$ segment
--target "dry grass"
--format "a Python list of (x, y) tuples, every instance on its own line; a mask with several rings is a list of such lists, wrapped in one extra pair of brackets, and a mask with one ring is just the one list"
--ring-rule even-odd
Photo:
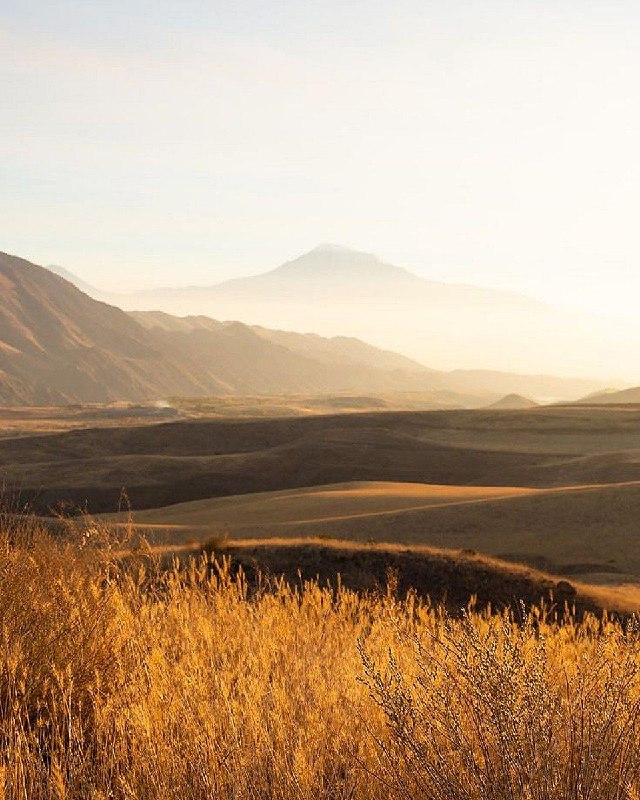
[[(271, 492), (262, 492), (174, 504), (161, 508), (136, 511), (134, 517), (153, 543), (180, 544), (193, 537), (203, 538), (224, 527), (235, 538), (271, 537), (332, 536), (343, 540), (388, 542), (393, 541), (410, 545), (422, 544), (453, 549), (476, 549), (505, 560), (527, 563), (538, 568), (589, 582), (624, 583), (640, 580), (640, 542), (637, 535), (637, 521), (640, 510), (640, 483), (557, 487), (545, 489), (513, 487), (458, 486), (389, 482), (355, 482)], [(102, 517), (115, 525), (122, 517), (115, 514)]]
[(354, 481), (384, 481), (477, 486), (544, 488), (639, 481), (640, 475), (634, 453), (640, 448), (639, 411), (547, 408), (520, 412), (390, 412), (270, 419), (200, 419), (156, 425), (123, 425), (42, 436), (0, 438), (0, 473), (7, 486), (31, 502), (33, 510), (43, 514), (65, 500), (96, 513), (115, 512), (121, 487), (126, 486), (135, 510), (244, 493), (267, 492)]
[(84, 528), (71, 541), (54, 542), (29, 522), (4, 521), (0, 552), (0, 797), (25, 800), (181, 800), (273, 798), (277, 800), (414, 798), (424, 800), (609, 800), (633, 797), (640, 785), (640, 638), (635, 628), (591, 617), (559, 626), (545, 622), (539, 614), (514, 618), (473, 613), (458, 621), (411, 595), (399, 600), (392, 592), (360, 595), (339, 587), (331, 591), (310, 583), (294, 588), (278, 581), (250, 588), (243, 577), (202, 557), (163, 572), (142, 549), (137, 562), (124, 571), (104, 530)]

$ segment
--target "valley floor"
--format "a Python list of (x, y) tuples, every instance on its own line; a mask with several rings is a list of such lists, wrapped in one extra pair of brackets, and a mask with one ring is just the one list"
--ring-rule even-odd
[(36, 432), (37, 414), (0, 438), (0, 475), (16, 507), (26, 504), (40, 515), (77, 508), (121, 524), (125, 517), (109, 515), (127, 505), (152, 542), (178, 545), (227, 532), (233, 540), (260, 537), (328, 537), (359, 542), (387, 542), (471, 550), (591, 583), (626, 584), (640, 581), (640, 540), (636, 532), (640, 511), (640, 407), (631, 405), (615, 407), (551, 407), (519, 410), (392, 411), (254, 418), (197, 417), (161, 422), (142, 418), (133, 423), (116, 408), (99, 424), (95, 409), (74, 410), (79, 429), (44, 434)]

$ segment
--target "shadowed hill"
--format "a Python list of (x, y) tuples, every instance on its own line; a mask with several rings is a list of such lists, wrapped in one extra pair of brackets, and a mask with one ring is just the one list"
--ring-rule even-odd
[[(519, 487), (455, 486), (385, 482), (356, 482), (209, 499), (134, 512), (133, 519), (151, 542), (182, 543), (195, 539), (204, 540), (224, 530), (234, 539), (248, 537), (328, 537), (359, 542), (398, 542), (452, 548), (472, 548), (503, 559), (524, 563), (558, 574), (582, 577), (591, 581), (616, 582), (637, 581), (640, 576), (640, 549), (638, 545), (636, 524), (640, 511), (640, 480), (632, 483), (559, 487), (536, 489)], [(117, 525), (128, 524), (128, 516), (108, 516)]]
[(62, 499), (82, 505), (88, 500), (91, 511), (115, 511), (122, 485), (127, 487), (134, 509), (153, 508), (198, 499), (351, 481), (384, 481), (489, 486), (551, 487), (640, 480), (640, 426), (637, 413), (623, 413), (615, 409), (578, 409), (557, 407), (507, 413), (492, 411), (398, 412), (251, 420), (218, 419), (168, 423), (143, 427), (80, 430), (54, 435), (0, 440), (0, 471), (9, 487), (18, 489), (42, 511)]
[[(268, 539), (236, 541), (226, 543), (218, 553), (230, 556), (236, 568), (240, 566), (253, 584), (260, 575), (281, 576), (292, 585), (317, 580), (321, 586), (338, 584), (358, 592), (380, 591), (396, 592), (401, 597), (411, 590), (435, 603), (443, 603), (451, 613), (458, 613), (472, 602), (480, 609), (492, 608), (498, 610), (509, 608), (519, 613), (522, 604), (528, 607), (544, 605), (562, 615), (566, 603), (574, 608), (579, 616), (588, 611), (615, 610), (619, 604), (627, 612), (635, 610), (635, 597), (627, 603), (605, 602), (596, 590), (522, 566), (484, 557), (468, 550), (457, 551), (418, 546), (408, 547), (385, 543), (374, 545), (316, 539)], [(166, 549), (166, 553), (183, 557), (199, 550), (197, 545), (192, 548)]]

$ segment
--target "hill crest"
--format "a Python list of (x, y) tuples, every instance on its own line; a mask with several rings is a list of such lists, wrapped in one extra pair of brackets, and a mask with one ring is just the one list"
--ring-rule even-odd
[(640, 404), (640, 387), (631, 387), (623, 390), (617, 390), (609, 389), (605, 391), (590, 394), (580, 400), (578, 404), (601, 405), (631, 405)]
[(497, 401), (489, 406), (488, 408), (496, 410), (504, 409), (505, 410), (509, 410), (530, 409), (538, 407), (539, 404), (532, 399), (516, 393), (510, 393), (501, 398)]

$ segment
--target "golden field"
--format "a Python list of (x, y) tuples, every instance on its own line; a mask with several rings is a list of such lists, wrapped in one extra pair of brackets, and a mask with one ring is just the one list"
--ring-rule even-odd
[[(640, 509), (640, 485), (639, 481), (604, 485), (563, 486), (544, 489), (503, 486), (466, 486), (387, 482), (355, 482), (273, 492), (259, 492), (174, 504), (161, 508), (136, 511), (132, 515), (151, 541), (175, 545), (201, 540), (225, 530), (235, 541), (255, 537), (330, 537), (358, 542), (396, 542), (411, 547), (423, 545), (453, 549), (476, 549), (489, 555), (587, 581), (612, 585), (637, 582), (640, 575), (640, 546), (635, 525)], [(127, 524), (128, 513), (103, 516), (111, 524)]]
[(640, 784), (640, 633), (634, 623), (592, 616), (553, 623), (536, 609), (496, 615), (471, 610), (454, 618), (411, 593), (399, 597), (392, 589), (364, 593), (302, 581), (297, 587), (277, 579), (252, 580), (205, 555), (166, 568), (142, 550), (123, 561), (125, 545), (98, 527), (79, 529), (76, 538), (53, 541), (30, 520), (5, 519), (0, 547), (0, 787), (2, 798), (74, 800), (201, 800), (212, 798), (344, 799), (397, 798), (492, 800), (531, 798), (542, 800), (635, 798)]
[(364, 543), (369, 541), (472, 550), (589, 583), (617, 585), (640, 581), (637, 523), (640, 507), (640, 407), (549, 407), (520, 410), (394, 411), (279, 417), (199, 417), (161, 421), (150, 412), (170, 413), (176, 409), (147, 409), (147, 418), (129, 419), (135, 408), (69, 408), (53, 419), (42, 410), (15, 412), (9, 434), (0, 438), (0, 476), (13, 505), (46, 516), (84, 511), (105, 516), (117, 512), (124, 487), (135, 519), (158, 544), (177, 545), (227, 530), (234, 539), (265, 537), (332, 537)]

